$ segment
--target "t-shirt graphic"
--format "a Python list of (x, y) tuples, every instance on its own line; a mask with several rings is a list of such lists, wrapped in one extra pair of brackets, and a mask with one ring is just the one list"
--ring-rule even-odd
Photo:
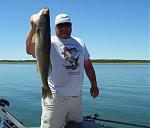
[(77, 69), (79, 65), (78, 61), (80, 54), (80, 52), (77, 47), (79, 46), (76, 46), (72, 45), (71, 47), (71, 44), (68, 48), (66, 45), (63, 49), (62, 55), (63, 55), (65, 61), (66, 61), (64, 66), (66, 66), (64, 67), (68, 70), (73, 70)]

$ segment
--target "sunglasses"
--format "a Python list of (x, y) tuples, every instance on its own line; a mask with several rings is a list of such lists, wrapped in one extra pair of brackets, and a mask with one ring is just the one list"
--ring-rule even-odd
[(57, 28), (67, 27), (71, 27), (72, 25), (73, 24), (69, 22), (67, 23), (61, 23), (55, 26), (59, 27)]

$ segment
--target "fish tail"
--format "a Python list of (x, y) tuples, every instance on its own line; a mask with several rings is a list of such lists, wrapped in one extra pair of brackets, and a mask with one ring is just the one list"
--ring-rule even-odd
[(44, 100), (47, 96), (50, 96), (51, 98), (52, 94), (51, 91), (49, 87), (47, 89), (43, 88), (43, 85), (42, 88), (42, 96)]

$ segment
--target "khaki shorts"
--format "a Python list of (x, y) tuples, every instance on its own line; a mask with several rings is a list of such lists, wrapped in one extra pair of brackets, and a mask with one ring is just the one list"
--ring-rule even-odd
[(41, 124), (41, 128), (63, 128), (63, 127), (67, 121), (73, 121), (78, 122), (78, 123), (83, 121), (82, 106), (82, 98), (81, 94), (80, 96), (71, 97), (73, 96), (63, 96), (55, 95), (57, 96), (49, 97), (47, 96), (44, 101), (42, 99), (42, 109)]

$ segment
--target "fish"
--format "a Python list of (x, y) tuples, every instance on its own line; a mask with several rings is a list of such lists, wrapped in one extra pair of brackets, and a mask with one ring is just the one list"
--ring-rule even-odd
[(42, 84), (42, 95), (44, 99), (45, 99), (47, 95), (49, 95), (51, 96), (52, 94), (48, 84), (48, 77), (51, 71), (52, 67), (50, 58), (51, 40), (50, 22), (49, 8), (43, 8), (39, 13), (32, 16), (33, 21), (36, 25), (36, 31), (32, 38), (32, 39), (35, 44), (35, 53), (37, 65), (37, 69), (40, 75), (41, 80)]

